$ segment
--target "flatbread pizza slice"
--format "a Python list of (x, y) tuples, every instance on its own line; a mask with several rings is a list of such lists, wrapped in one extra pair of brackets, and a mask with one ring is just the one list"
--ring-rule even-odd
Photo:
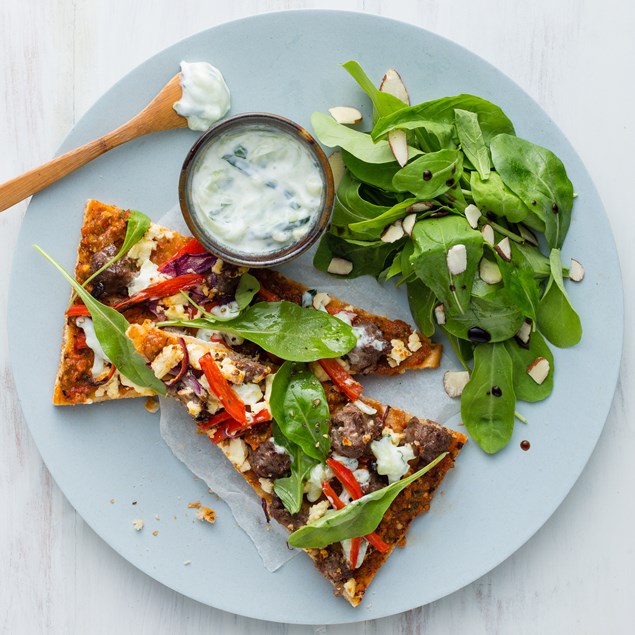
[[(328, 514), (347, 509), (355, 499), (358, 504), (371, 495), (387, 497), (390, 487), (439, 459), (429, 471), (404, 488), (392, 502), (373, 531), (360, 535), (359, 531), (332, 542), (330, 537), (320, 536), (319, 547), (305, 549), (320, 573), (332, 584), (335, 595), (342, 595), (353, 607), (358, 605), (376, 574), (395, 548), (405, 546), (407, 532), (415, 518), (429, 510), (432, 499), (467, 439), (463, 434), (367, 398), (352, 403), (332, 385), (325, 384), (330, 416), (330, 450), (325, 461), (315, 462), (308, 473), (299, 510), (292, 515), (277, 492), (277, 483), (293, 477), (293, 459), (277, 443), (277, 435), (272, 432), (272, 423), (263, 423), (253, 427), (242, 437), (220, 440), (217, 444), (266, 505), (268, 515), (297, 535), (321, 521), (328, 528)], [(314, 528), (313, 534), (324, 532), (324, 528)], [(359, 515), (367, 513), (363, 508)]]
[[(120, 259), (106, 267), (124, 245), (128, 234), (131, 212), (90, 199), (86, 204), (74, 277), (98, 300), (121, 311), (130, 323), (140, 323), (150, 320), (193, 318), (196, 314), (193, 306), (189, 306), (181, 292), (187, 290), (208, 306), (212, 303), (218, 305), (231, 300), (244, 270), (222, 262), (207, 252), (193, 239), (148, 221), (146, 230)], [(136, 385), (118, 372), (106, 357), (97, 339), (88, 310), (78, 298), (66, 311), (60, 360), (54, 388), (53, 404), (71, 405), (153, 394), (150, 390)]]
[[(196, 240), (150, 222), (146, 230), (115, 263), (108, 264), (123, 248), (130, 232), (131, 212), (90, 199), (86, 204), (75, 274), (76, 280), (101, 302), (118, 310), (133, 324), (146, 321), (187, 320), (200, 316), (200, 307), (222, 315), (235, 310), (237, 289), (247, 270), (224, 263), (204, 249)], [(412, 369), (438, 366), (442, 348), (403, 322), (371, 314), (325, 293), (318, 293), (274, 272), (261, 270), (253, 272), (262, 280), (260, 292), (252, 301), (278, 299), (329, 312), (353, 326), (358, 339), (357, 346), (339, 360), (315, 364), (314, 371), (324, 380), (330, 378), (338, 382), (341, 366), (347, 374), (370, 373), (393, 374)], [(56, 379), (53, 402), (57, 405), (70, 405), (154, 394), (150, 390), (136, 385), (121, 374), (106, 357), (97, 339), (87, 307), (78, 298), (66, 313), (60, 363)], [(248, 356), (259, 355), (259, 351), (251, 343), (237, 344), (235, 338), (222, 336), (238, 351)]]
[[(394, 498), (370, 530), (329, 539), (328, 529), (317, 529), (321, 541), (305, 549), (323, 576), (332, 583), (336, 595), (342, 595), (354, 606), (358, 605), (375, 575), (396, 546), (403, 546), (409, 526), (417, 516), (428, 510), (432, 499), (466, 440), (465, 435), (359, 395), (354, 401), (330, 381), (322, 383), (310, 372), (308, 363), (258, 364), (247, 374), (235, 371), (231, 353), (221, 344), (166, 332), (147, 323), (130, 327), (128, 333), (138, 350), (147, 360), (157, 377), (166, 383), (168, 395), (180, 399), (197, 422), (198, 431), (217, 444), (263, 502), (267, 515), (297, 534), (316, 533), (315, 523), (328, 523), (333, 509), (348, 513), (349, 505), (365, 506), (369, 497)], [(398, 493), (392, 491), (428, 465), (430, 469)], [(201, 394), (193, 391), (189, 373), (200, 384)], [(214, 365), (223, 372), (220, 377)]]

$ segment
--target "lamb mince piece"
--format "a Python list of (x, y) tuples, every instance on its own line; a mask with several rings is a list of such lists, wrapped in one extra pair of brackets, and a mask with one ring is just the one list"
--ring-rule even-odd
[(332, 448), (336, 453), (349, 458), (358, 458), (368, 453), (368, 444), (381, 435), (382, 425), (380, 421), (364, 413), (352, 403), (348, 403), (333, 415), (330, 434)]
[(356, 373), (367, 373), (372, 371), (383, 355), (387, 353), (390, 349), (390, 343), (384, 339), (383, 333), (377, 325), (371, 322), (360, 322), (354, 324), (354, 330), (358, 338), (357, 346), (347, 354), (346, 357), (350, 365), (351, 372)]
[[(139, 271), (132, 260), (125, 258), (121, 258), (98, 275), (92, 282), (93, 286), (92, 295), (97, 298), (105, 294), (128, 295), (127, 290), (127, 286)], [(116, 255), (119, 251), (115, 244), (111, 243), (101, 250), (95, 253), (91, 258), (90, 271), (90, 275), (97, 271)]]
[(414, 451), (424, 464), (431, 462), (441, 453), (449, 449), (452, 438), (450, 432), (441, 426), (413, 417), (408, 423), (404, 431), (404, 443), (411, 443)]
[(249, 462), (253, 471), (260, 477), (264, 478), (275, 479), (280, 478), (287, 475), (291, 466), (290, 456), (285, 452), (279, 452), (272, 440), (268, 440), (258, 446), (256, 450), (250, 452)]

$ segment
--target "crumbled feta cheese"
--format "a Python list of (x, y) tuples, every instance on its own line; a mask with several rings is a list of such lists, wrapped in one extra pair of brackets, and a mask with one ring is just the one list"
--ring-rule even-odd
[(248, 471), (250, 468), (249, 462), (247, 460), (248, 452), (246, 443), (241, 438), (234, 438), (236, 439), (231, 439), (227, 442), (222, 444), (219, 446), (230, 461), (242, 472)]
[(310, 289), (303, 293), (301, 301), (302, 308), (308, 308), (312, 307), (313, 299), (316, 294), (316, 290)]
[(223, 338), (223, 334), (219, 331), (208, 329), (198, 329), (195, 335), (196, 339), (208, 342), (213, 338), (217, 340)]
[(408, 343), (408, 347), (410, 351), (415, 352), (421, 348), (422, 344), (418, 334), (414, 332), (409, 336)]
[(260, 476), (259, 481), (260, 485), (262, 489), (265, 493), (271, 494), (273, 491), (273, 483), (274, 482), (269, 479)]
[(368, 329), (363, 326), (353, 326), (352, 330), (358, 341), (356, 346), (364, 348), (371, 347), (378, 351), (382, 351), (384, 346), (384, 341), (373, 338), (369, 335)]
[(217, 317), (225, 319), (229, 319), (238, 316), (240, 312), (237, 301), (233, 301), (222, 305), (218, 305), (210, 309), (210, 313)]
[(304, 488), (307, 498), (311, 502), (315, 501), (322, 495), (322, 482), (331, 480), (334, 475), (330, 468), (326, 464), (320, 463), (312, 468)]
[(389, 354), (388, 359), (389, 366), (394, 368), (399, 365), (412, 354), (406, 347), (402, 340), (397, 339), (393, 339), (391, 342), (392, 349)]
[(317, 520), (323, 516), (330, 507), (330, 502), (327, 500), (322, 500), (309, 508), (309, 512), (307, 522), (310, 523)]
[(140, 531), (143, 529), (144, 525), (144, 521), (141, 519), (134, 519), (132, 523), (134, 528), (136, 531)]
[(358, 463), (357, 459), (353, 458), (345, 457), (335, 453), (333, 453), (332, 458), (342, 464), (346, 467), (352, 471), (356, 470), (358, 467)]
[(254, 383), (243, 383), (245, 384), (231, 386), (233, 390), (245, 405), (253, 405), (257, 403), (262, 399), (263, 395), (262, 391), (259, 385)]
[[(164, 237), (168, 237), (168, 232), (156, 224), (151, 224), (150, 226), (143, 236), (136, 244), (132, 246), (125, 257), (135, 260), (139, 266), (142, 266), (145, 261), (149, 260), (150, 257), (157, 245), (157, 239)], [(172, 232), (169, 233), (173, 236)]]
[(162, 350), (151, 363), (151, 367), (155, 375), (158, 379), (162, 379), (169, 371), (179, 365), (183, 359), (183, 351), (180, 345), (171, 344), (163, 348)]
[(150, 260), (145, 260), (141, 266), (137, 275), (128, 285), (128, 294), (131, 296), (151, 285), (166, 279), (168, 277), (158, 271), (158, 266)]
[(352, 320), (355, 316), (355, 314), (344, 311), (341, 311), (337, 313), (333, 316), (350, 326), (352, 326)]
[(189, 414), (195, 418), (199, 416), (202, 410), (202, 406), (200, 402), (191, 400), (187, 402), (186, 406)]
[(410, 444), (406, 444), (402, 446), (398, 446), (393, 443), (393, 436), (383, 436), (380, 441), (372, 441), (370, 445), (371, 451), (376, 458), (377, 462), (376, 469), (379, 475), (384, 475), (388, 477), (389, 484), (400, 480), (403, 475), (407, 473), (410, 468), (408, 461), (414, 459), (415, 455)]
[(186, 310), (184, 304), (175, 304), (168, 307), (164, 309), (165, 318), (168, 320), (187, 320), (191, 319), (189, 314)]
[(359, 468), (353, 472), (354, 477), (360, 485), (360, 486), (364, 486), (368, 484), (370, 480), (370, 474), (367, 468)]

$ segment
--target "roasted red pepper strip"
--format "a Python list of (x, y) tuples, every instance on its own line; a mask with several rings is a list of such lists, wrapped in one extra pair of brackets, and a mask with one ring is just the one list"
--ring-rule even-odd
[[(272, 420), (271, 413), (267, 410), (262, 410), (252, 417), (249, 414), (250, 420), (245, 424), (240, 423), (227, 415), (225, 419), (217, 419), (220, 425), (210, 440), (216, 444), (225, 439), (237, 436), (238, 432), (246, 430), (255, 424)], [(207, 429), (214, 427), (211, 424)], [(214, 416), (219, 418), (219, 415)], [(207, 423), (202, 425), (207, 426)]]
[(214, 415), (208, 420), (203, 422), (197, 423), (197, 428), (198, 432), (203, 433), (207, 432), (212, 428), (229, 420), (231, 417), (226, 411), (222, 410), (222, 411)]
[[(200, 274), (185, 274), (170, 279), (153, 284), (130, 297), (116, 304), (111, 307), (118, 311), (123, 311), (131, 306), (147, 300), (155, 300), (169, 296), (174, 295), (180, 291), (190, 288), (204, 281), (205, 276)], [(82, 304), (71, 305), (66, 312), (66, 316), (90, 316), (88, 308)]]
[(77, 304), (69, 307), (65, 314), (68, 316), (85, 316), (89, 317), (90, 313), (87, 307), (83, 304)]
[(133, 305), (148, 300), (154, 300), (173, 295), (184, 289), (188, 289), (201, 283), (205, 280), (205, 276), (201, 274), (185, 274), (153, 284), (130, 297), (114, 305), (114, 308), (119, 311), (123, 311)]
[(88, 347), (87, 345), (85, 333), (80, 331), (76, 335), (73, 343), (76, 351), (82, 350)]
[[(337, 495), (330, 484), (326, 480), (322, 484), (322, 489), (324, 494), (334, 507), (338, 510), (342, 509), (345, 505)], [(379, 535), (373, 532), (363, 537), (380, 552), (383, 553), (390, 549), (390, 545), (384, 541)]]
[(362, 385), (358, 382), (334, 359), (322, 359), (318, 361), (322, 368), (334, 383), (338, 389), (346, 395), (350, 400), (355, 401), (361, 396), (363, 389)]
[(326, 462), (339, 482), (345, 487), (353, 499), (357, 499), (362, 497), (363, 493), (360, 485), (356, 479), (352, 471), (347, 467), (338, 461), (332, 458), (328, 458)]
[(356, 537), (351, 539), (350, 558), (351, 569), (356, 569), (360, 551), (361, 543), (361, 537)]
[(222, 404), (229, 415), (238, 422), (243, 424), (247, 423), (247, 415), (244, 404), (233, 391), (209, 353), (207, 353), (201, 357), (199, 362), (212, 391)]
[(258, 294), (263, 301), (268, 302), (277, 302), (281, 300), (280, 296), (261, 286), (258, 292)]
[(159, 266), (158, 270), (161, 271), (170, 263), (182, 256), (187, 254), (192, 255), (203, 253), (207, 251), (205, 247), (201, 244), (195, 238), (191, 238), (187, 243), (170, 258), (164, 262)]

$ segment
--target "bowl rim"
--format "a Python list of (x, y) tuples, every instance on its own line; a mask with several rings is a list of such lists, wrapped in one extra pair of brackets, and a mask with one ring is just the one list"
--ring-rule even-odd
[[(207, 249), (225, 262), (236, 265), (257, 268), (273, 266), (288, 262), (302, 254), (314, 244), (326, 230), (330, 222), (335, 200), (335, 190), (333, 174), (329, 161), (324, 151), (314, 137), (301, 125), (283, 116), (266, 112), (245, 112), (226, 118), (214, 124), (196, 140), (186, 156), (180, 172), (178, 187), (179, 205), (184, 219), (193, 236)], [(230, 130), (252, 124), (273, 127), (294, 137), (307, 147), (318, 163), (324, 187), (321, 212), (311, 229), (302, 239), (280, 250), (265, 254), (249, 254), (233, 250), (224, 244), (214, 241), (213, 237), (202, 229), (190, 207), (191, 181), (196, 158), (215, 139)]]

